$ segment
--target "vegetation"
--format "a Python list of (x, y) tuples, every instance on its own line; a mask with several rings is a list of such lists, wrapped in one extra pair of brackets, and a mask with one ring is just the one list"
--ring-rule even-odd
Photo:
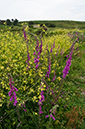
[[(64, 21), (33, 21), (33, 25), (38, 25), (38, 28), (29, 27), (29, 22), (18, 23), (18, 26), (14, 26), (2, 25), (0, 27), (0, 48), (1, 46), (0, 53), (0, 110), (0, 129), (25, 129), (27, 128), (32, 129), (36, 128), (37, 129), (84, 129), (85, 127), (85, 68), (85, 37), (84, 22)], [(56, 27), (47, 26), (53, 24)]]

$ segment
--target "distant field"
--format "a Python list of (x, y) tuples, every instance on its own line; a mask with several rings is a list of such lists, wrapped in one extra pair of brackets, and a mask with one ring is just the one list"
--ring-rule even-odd
[[(76, 29), (74, 28), (78, 29), (82, 29), (85, 30), (85, 22), (75, 21), (32, 21), (34, 25), (35, 24), (46, 24), (48, 28), (55, 29), (53, 28), (60, 29)], [(19, 22), (16, 28), (15, 26), (14, 29), (18, 29), (21, 30), (22, 29), (21, 24), (23, 23), (27, 23), (29, 26), (29, 22), (31, 21), (22, 21), (24, 22)], [(0, 25), (0, 31), (2, 29), (6, 29), (6, 26), (2, 25)], [(50, 27), (53, 25), (54, 25), (54, 27)]]

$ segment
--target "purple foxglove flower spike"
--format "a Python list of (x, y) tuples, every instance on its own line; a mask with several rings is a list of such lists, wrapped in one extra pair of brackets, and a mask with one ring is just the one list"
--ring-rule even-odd
[(51, 45), (50, 53), (52, 53), (52, 49), (53, 49)]
[[(42, 114), (43, 112), (41, 109), (43, 108), (40, 106), (44, 104), (42, 103), (44, 100), (44, 91), (42, 90), (41, 93), (41, 97), (38, 102), (39, 108), (39, 114)], [(42, 85), (41, 83), (40, 86), (42, 86)], [(43, 87), (40, 88), (42, 89), (43, 88)]]
[(49, 77), (51, 70), (51, 59), (49, 57), (49, 63), (48, 70), (46, 76), (46, 77), (50, 78)]
[(23, 28), (23, 32), (25, 40), (27, 40), (27, 37), (24, 29)]
[(15, 82), (11, 80), (13, 79), (11, 78), (8, 80), (10, 81), (9, 86), (10, 84), (10, 89), (11, 89), (8, 93), (11, 98), (10, 99), (11, 102), (14, 98), (14, 104), (12, 105), (16, 106), (17, 102), (16, 92), (14, 92), (19, 90), (11, 84)]
[[(27, 55), (28, 53), (27, 58), (28, 58), (26, 62), (28, 65), (29, 66), (30, 54), (28, 48), (28, 44), (27, 47)], [(27, 39), (26, 33), (24, 29), (23, 32), (26, 43), (29, 41), (26, 41)], [(28, 67), (27, 68), (28, 70)]]
[(64, 79), (69, 72), (70, 67), (69, 69), (70, 65), (71, 67), (71, 62), (73, 50), (72, 50), (70, 54), (70, 56), (66, 63), (66, 65), (63, 71), (63, 77)]

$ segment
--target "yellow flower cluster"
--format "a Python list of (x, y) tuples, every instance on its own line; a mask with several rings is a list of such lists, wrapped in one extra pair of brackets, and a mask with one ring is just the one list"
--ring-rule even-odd
[[(7, 76), (10, 72), (14, 79), (14, 84), (17, 88), (18, 89), (20, 94), (24, 94), (28, 96), (31, 96), (31, 94), (34, 94), (34, 96), (32, 96), (32, 100), (36, 102), (41, 98), (40, 93), (43, 89), (43, 92), (46, 88), (46, 85), (42, 83), (43, 88), (40, 87), (40, 82), (42, 77), (45, 78), (46, 73), (48, 69), (48, 53), (46, 49), (47, 44), (48, 46), (49, 52), (53, 44), (55, 39), (55, 48), (53, 48), (53, 52), (51, 53), (50, 54), (52, 60), (53, 55), (55, 55), (57, 51), (57, 50), (59, 46), (59, 53), (58, 51), (59, 55), (62, 49), (65, 53), (70, 47), (71, 46), (70, 39), (66, 34), (67, 32), (67, 30), (57, 30), (62, 33), (64, 34), (62, 35), (56, 35), (47, 37), (43, 37), (42, 40), (43, 44), (42, 48), (42, 52), (39, 59), (40, 63), (39, 70), (36, 70), (35, 67), (34, 60), (34, 56), (33, 54), (35, 50), (36, 41), (29, 36), (27, 36), (28, 40), (28, 44), (25, 43), (24, 37), (22, 32), (18, 33), (19, 32), (12, 32), (8, 31), (4, 32), (3, 29), (0, 33), (0, 47), (1, 45), (0, 52), (0, 56), (1, 54), (0, 61), (0, 74), (1, 90), (1, 94), (0, 94), (3, 98), (7, 97), (5, 95), (10, 89), (8, 76)], [(54, 72), (58, 70), (58, 76), (56, 76), (56, 78), (57, 82), (61, 80), (61, 78), (60, 76), (62, 71), (59, 70), (64, 66), (60, 66), (58, 61), (56, 57), (56, 60), (53, 61), (51, 65), (51, 71), (52, 75), (50, 76), (53, 76)], [(27, 44), (29, 47), (30, 58), (29, 65), (30, 63), (28, 71), (27, 69), (28, 65), (26, 64), (27, 56)], [(47, 78), (47, 82), (51, 83), (52, 78)], [(25, 31), (28, 31), (29, 29), (26, 22), (25, 26), (26, 25)], [(52, 84), (53, 87), (56, 84)], [(23, 27), (23, 24), (22, 25)]]

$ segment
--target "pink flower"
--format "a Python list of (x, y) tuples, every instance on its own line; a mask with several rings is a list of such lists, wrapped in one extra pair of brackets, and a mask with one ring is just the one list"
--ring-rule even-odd
[(54, 120), (56, 119), (54, 117), (51, 113), (50, 117)]
[(26, 109), (22, 109), (25, 111), (26, 113)]
[(50, 116), (48, 115), (46, 115), (46, 118)]

